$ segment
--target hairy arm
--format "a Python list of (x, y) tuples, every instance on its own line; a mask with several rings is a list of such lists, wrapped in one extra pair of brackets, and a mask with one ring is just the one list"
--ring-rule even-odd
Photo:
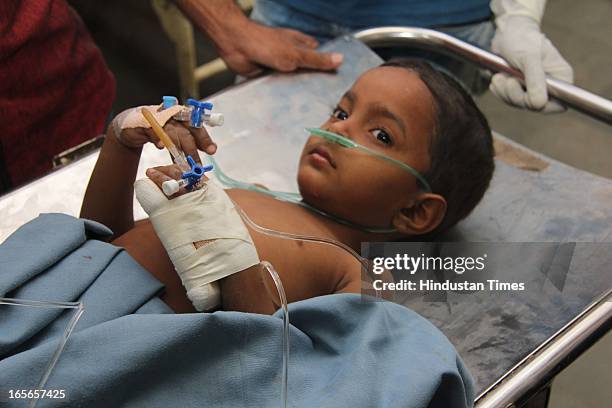
[(215, 45), (220, 56), (232, 70), (241, 75), (251, 76), (256, 74), (266, 67), (285, 72), (290, 72), (300, 68), (308, 68), (322, 70), (334, 70), (342, 63), (342, 55), (333, 53), (322, 53), (315, 50), (319, 43), (315, 38), (295, 30), (280, 28), (271, 28), (251, 21), (232, 0), (173, 0), (181, 10), (198, 28), (209, 36)]
[(248, 19), (243, 13), (233, 0), (207, 0), (203, 1), (193, 0), (174, 0), (176, 4), (187, 17), (189, 17), (198, 28), (209, 36), (219, 48), (231, 47), (231, 39), (232, 33), (226, 30), (231, 27), (236, 27), (240, 24), (245, 24), (250, 23)]

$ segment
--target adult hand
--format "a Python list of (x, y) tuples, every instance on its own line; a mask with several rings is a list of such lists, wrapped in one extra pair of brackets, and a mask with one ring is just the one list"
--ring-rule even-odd
[(545, 81), (546, 75), (569, 83), (573, 83), (573, 71), (571, 67), (554, 46), (540, 31), (538, 23), (531, 18), (526, 16), (515, 15), (506, 17), (502, 23), (498, 25), (492, 44), (492, 51), (503, 57), (513, 66), (518, 69), (524, 74), (526, 91), (517, 79), (501, 72), (493, 76), (490, 86), (491, 91), (507, 103), (519, 107), (550, 113), (565, 111), (565, 107), (554, 101), (549, 100)]
[(319, 70), (335, 70), (342, 62), (343, 58), (342, 54), (320, 52), (315, 50), (318, 45), (317, 40), (312, 37), (295, 30), (279, 28), (270, 28), (251, 21), (247, 19), (245, 23), (235, 30), (234, 41), (218, 44), (218, 51), (221, 57), (234, 72), (246, 76), (252, 76), (260, 73), (263, 67), (267, 67), (277, 71), (286, 72), (294, 71), (300, 68), (305, 68)]
[(334, 70), (342, 63), (342, 54), (318, 52), (314, 49), (319, 45), (317, 41), (312, 37), (295, 30), (278, 28), (272, 28), (253, 22), (247, 18), (233, 0), (173, 0), (183, 13), (196, 25), (211, 38), (221, 57), (233, 71), (244, 76), (252, 76), (258, 74), (264, 68), (270, 68), (277, 71), (288, 72), (301, 68), (306, 68), (320, 70)]

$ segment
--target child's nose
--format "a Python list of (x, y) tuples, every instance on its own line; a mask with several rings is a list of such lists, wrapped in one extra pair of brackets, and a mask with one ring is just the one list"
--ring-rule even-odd
[(347, 120), (339, 121), (330, 124), (326, 130), (330, 131), (351, 140), (354, 139), (351, 137), (352, 133), (351, 128), (348, 118)]

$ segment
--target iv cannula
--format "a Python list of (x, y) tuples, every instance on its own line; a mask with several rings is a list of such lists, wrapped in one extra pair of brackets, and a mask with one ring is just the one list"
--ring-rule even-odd
[(145, 107), (141, 111), (146, 120), (148, 121), (152, 128), (154, 132), (159, 138), (170, 153), (176, 163), (182, 171), (189, 171), (191, 168), (187, 162), (185, 158), (178, 150), (176, 146), (171, 139), (163, 129), (152, 114)]

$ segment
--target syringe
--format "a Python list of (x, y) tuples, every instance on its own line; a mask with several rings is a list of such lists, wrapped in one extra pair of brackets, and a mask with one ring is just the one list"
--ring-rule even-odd
[(168, 180), (162, 183), (162, 190), (167, 196), (171, 196), (185, 186), (187, 189), (200, 188), (200, 180), (204, 173), (213, 169), (213, 165), (203, 166), (196, 163), (191, 156), (186, 157), (178, 150), (173, 142), (154, 117), (146, 108), (142, 108), (142, 114), (151, 126), (153, 130), (171, 154), (175, 162), (183, 172), (182, 179), (178, 180)]
[(182, 153), (180, 153), (176, 146), (171, 139), (163, 129), (152, 114), (152, 113), (145, 108), (144, 107), (141, 111), (146, 120), (148, 121), (152, 128), (154, 132), (162, 142), (167, 149), (170, 153), (174, 161), (179, 167), (183, 172), (187, 172), (191, 170), (191, 165), (190, 167), (187, 161)]

